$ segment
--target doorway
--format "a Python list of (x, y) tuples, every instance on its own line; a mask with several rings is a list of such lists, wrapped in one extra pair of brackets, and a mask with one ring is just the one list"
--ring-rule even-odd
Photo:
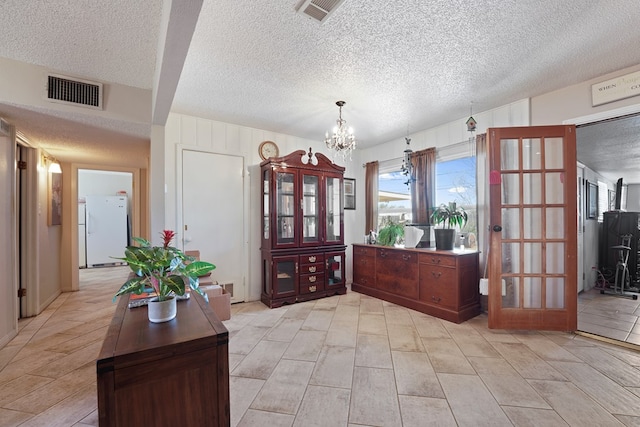
[[(636, 160), (640, 154), (640, 112), (639, 104), (634, 111), (622, 111), (610, 113), (606, 117), (589, 118), (577, 126), (577, 160), (583, 166), (584, 178), (581, 190), (585, 192), (586, 181), (606, 184), (609, 190), (614, 190), (617, 179), (622, 178), (626, 185), (640, 189), (640, 175)], [(640, 345), (640, 300), (608, 294), (602, 294), (595, 287), (600, 260), (603, 219), (602, 212), (608, 210), (608, 206), (600, 207), (597, 218), (588, 219), (584, 211), (585, 197), (582, 198), (584, 243), (582, 253), (585, 267), (579, 273), (584, 275), (584, 290), (578, 294), (578, 330), (604, 338), (632, 344)], [(626, 211), (640, 211), (640, 194), (632, 192)]]

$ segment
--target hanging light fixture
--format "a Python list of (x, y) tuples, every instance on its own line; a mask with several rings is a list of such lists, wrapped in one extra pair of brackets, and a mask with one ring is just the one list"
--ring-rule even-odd
[(469, 145), (472, 157), (475, 154), (475, 133), (477, 125), (477, 121), (473, 118), (472, 103), (471, 101), (470, 106), (470, 116), (465, 123), (467, 127), (467, 131), (470, 132)]
[(342, 107), (346, 104), (345, 101), (337, 101), (336, 104), (339, 108), (339, 117), (336, 122), (337, 126), (334, 127), (332, 136), (329, 136), (329, 132), (326, 133), (324, 142), (329, 149), (333, 151), (334, 159), (340, 153), (345, 161), (348, 155), (350, 161), (353, 150), (356, 148), (356, 140), (352, 127), (347, 128), (346, 124), (346, 120), (342, 119), (341, 113)]
[(412, 183), (416, 181), (414, 173), (414, 169), (413, 165), (411, 161), (411, 157), (413, 152), (410, 147), (411, 138), (405, 136), (406, 143), (406, 147), (404, 151), (403, 164), (402, 162), (401, 170), (402, 174), (406, 176), (408, 180), (404, 183), (410, 188)]

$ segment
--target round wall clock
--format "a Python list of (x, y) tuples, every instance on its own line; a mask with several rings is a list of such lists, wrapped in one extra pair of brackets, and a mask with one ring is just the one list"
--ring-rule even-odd
[(260, 144), (259, 149), (259, 154), (262, 159), (265, 160), (272, 157), (278, 157), (279, 153), (279, 149), (275, 142), (271, 141), (265, 141)]

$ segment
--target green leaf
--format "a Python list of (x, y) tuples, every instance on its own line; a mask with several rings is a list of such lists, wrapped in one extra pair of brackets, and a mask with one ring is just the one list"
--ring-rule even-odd
[(191, 277), (199, 277), (204, 275), (208, 273), (216, 268), (213, 264), (207, 262), (201, 261), (196, 261), (187, 265), (184, 270), (185, 274)]
[(120, 295), (128, 293), (135, 293), (139, 295), (144, 291), (145, 284), (147, 280), (145, 277), (135, 277), (125, 282), (115, 295), (114, 298)]

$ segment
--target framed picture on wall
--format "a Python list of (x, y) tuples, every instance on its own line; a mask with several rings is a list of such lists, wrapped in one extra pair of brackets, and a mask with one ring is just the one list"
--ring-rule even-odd
[(62, 173), (49, 172), (48, 175), (48, 203), (49, 207), (48, 212), (48, 225), (52, 226), (61, 225), (62, 215), (62, 205), (61, 201), (62, 191)]
[(608, 210), (611, 211), (615, 210), (615, 199), (616, 199), (614, 190), (608, 190)]
[(587, 189), (586, 195), (587, 219), (596, 219), (598, 215), (598, 188), (596, 184), (588, 181), (586, 181), (586, 185)]
[(356, 192), (355, 186), (356, 184), (355, 179), (348, 178), (344, 178), (344, 209), (355, 210), (356, 206), (356, 200), (355, 202)]

